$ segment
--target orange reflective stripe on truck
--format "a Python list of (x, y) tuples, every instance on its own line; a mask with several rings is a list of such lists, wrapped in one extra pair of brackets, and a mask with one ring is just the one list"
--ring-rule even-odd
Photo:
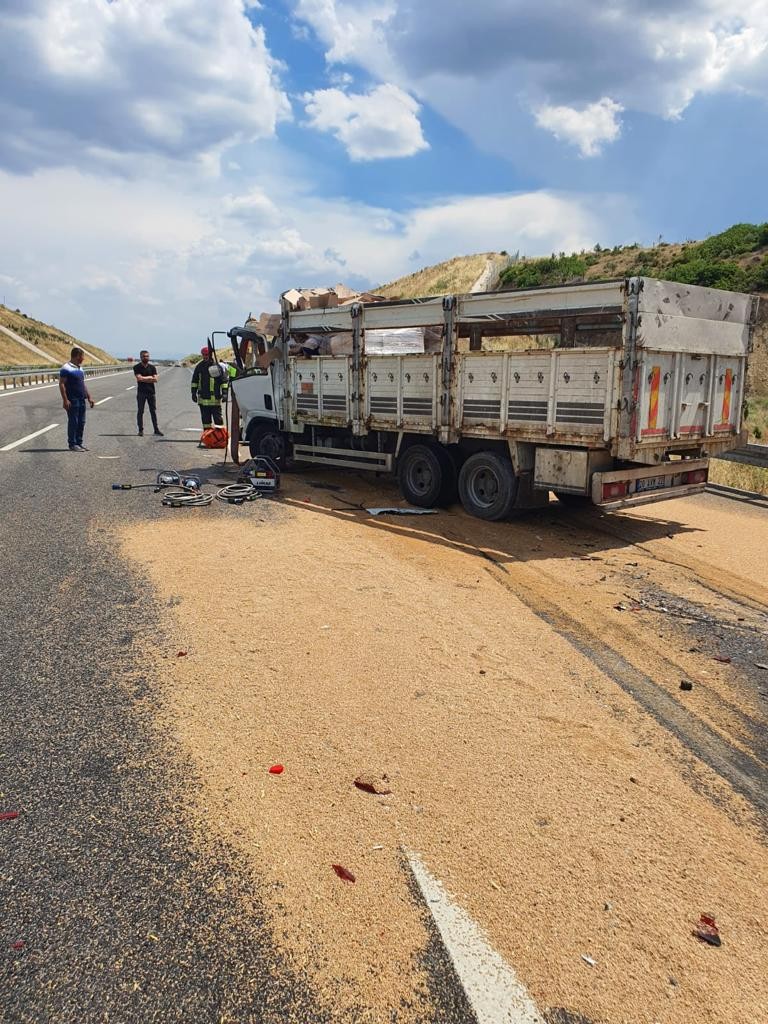
[(641, 430), (641, 436), (658, 435), (666, 433), (666, 430), (658, 427), (659, 390), (660, 388), (661, 370), (661, 366), (653, 366), (649, 376), (650, 388), (648, 419), (647, 427)]
[(725, 371), (724, 380), (724, 387), (721, 417), (721, 422), (715, 425), (715, 430), (729, 430), (733, 427), (730, 421), (731, 413), (731, 405), (733, 382), (733, 372), (730, 368)]

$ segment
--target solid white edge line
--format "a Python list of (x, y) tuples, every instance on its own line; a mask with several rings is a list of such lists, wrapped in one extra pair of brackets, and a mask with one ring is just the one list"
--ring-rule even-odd
[(405, 854), (416, 882), (433, 919), (475, 1016), (478, 1024), (543, 1024), (544, 1018), (513, 970), (491, 946), (479, 927), (464, 910), (455, 903), (438, 880), (433, 877), (414, 853), (406, 850)]
[[(8, 390), (0, 388), (0, 398), (28, 394), (41, 390), (54, 387), (59, 387), (58, 382), (42, 385), (32, 385), (25, 387), (21, 387)], [(86, 380), (96, 381), (124, 374), (131, 371), (126, 370), (122, 371), (117, 371), (106, 374), (102, 377), (90, 378), (86, 378)]]
[(115, 396), (108, 396), (94, 403), (94, 406), (98, 406), (112, 399)]
[(23, 444), (27, 441), (31, 440), (57, 427), (60, 424), (53, 423), (18, 440), (8, 444), (0, 448), (0, 452), (7, 452)]
[(0, 389), (0, 397), (10, 397), (15, 395), (28, 394), (39, 390), (43, 390), (49, 388), (58, 387), (58, 383), (50, 383), (52, 384), (38, 385), (34, 385), (26, 387), (7, 389)]

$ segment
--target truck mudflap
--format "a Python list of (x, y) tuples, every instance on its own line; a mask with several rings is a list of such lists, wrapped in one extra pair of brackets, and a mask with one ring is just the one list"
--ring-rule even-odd
[(704, 458), (660, 463), (653, 466), (636, 467), (593, 473), (591, 494), (593, 503), (603, 509), (612, 510), (695, 494), (703, 491), (707, 483), (709, 459)]

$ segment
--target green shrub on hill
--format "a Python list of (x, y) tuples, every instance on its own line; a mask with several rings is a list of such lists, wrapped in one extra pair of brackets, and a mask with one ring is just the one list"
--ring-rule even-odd
[[(553, 255), (549, 257), (521, 261), (507, 268), (500, 277), (500, 286), (515, 289), (564, 284), (585, 279), (590, 268), (595, 267), (590, 277), (613, 275), (619, 273), (623, 276), (653, 276), (688, 284), (747, 292), (768, 292), (768, 255), (754, 265), (745, 265), (748, 254), (768, 247), (768, 223), (756, 224), (740, 223), (699, 243), (685, 243), (674, 256), (668, 244), (662, 243), (653, 248), (642, 249), (636, 244), (605, 249), (598, 244), (591, 253)], [(607, 253), (612, 257), (623, 253), (631, 255), (630, 263), (618, 266), (613, 259), (603, 259)]]
[(768, 245), (768, 222), (758, 225), (742, 223), (734, 225), (723, 232), (712, 236), (692, 247), (696, 255), (703, 258), (718, 258), (723, 259), (754, 251)]
[(749, 290), (748, 273), (737, 264), (729, 260), (720, 260), (699, 256), (673, 262), (664, 269), (664, 276), (668, 279), (684, 283), (736, 291)]
[(500, 284), (513, 288), (525, 288), (561, 284), (583, 279), (588, 267), (588, 259), (573, 255), (560, 255), (513, 264), (504, 270), (500, 277)]

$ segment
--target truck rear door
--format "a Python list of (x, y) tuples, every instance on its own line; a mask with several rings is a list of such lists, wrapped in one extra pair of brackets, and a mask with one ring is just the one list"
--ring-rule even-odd
[(743, 294), (641, 278), (635, 280), (638, 293), (636, 348), (637, 361), (633, 387), (634, 412), (630, 428), (631, 445), (624, 443), (621, 455), (643, 461), (643, 451), (662, 446), (672, 450), (695, 440), (702, 449), (721, 450), (724, 441), (734, 443), (740, 431), (744, 383), (754, 312), (753, 297)]

